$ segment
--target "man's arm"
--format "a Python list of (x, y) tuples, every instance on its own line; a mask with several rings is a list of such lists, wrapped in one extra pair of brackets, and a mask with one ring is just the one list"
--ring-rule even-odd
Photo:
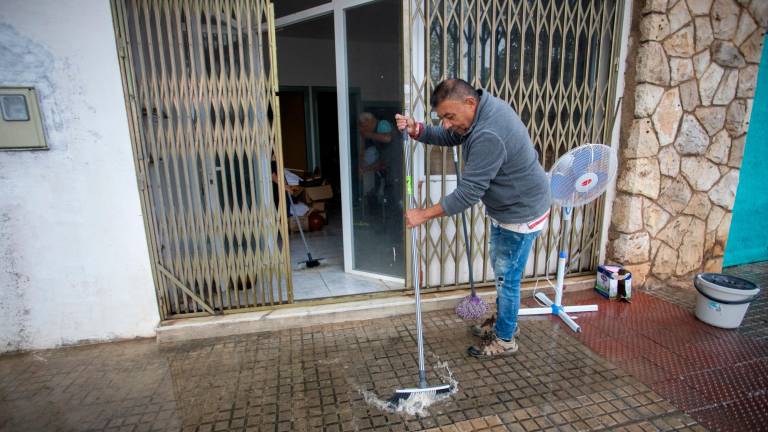
[(406, 212), (406, 225), (408, 228), (412, 228), (421, 224), (431, 219), (446, 215), (441, 205), (437, 203), (437, 205), (423, 209), (419, 208), (415, 209), (411, 209)]
[(470, 207), (479, 201), (489, 187), (491, 182), (497, 175), (507, 155), (505, 148), (499, 137), (494, 133), (485, 131), (475, 135), (466, 164), (462, 172), (461, 180), (454, 191), (441, 199), (440, 204), (445, 214), (449, 216), (456, 214)]
[(392, 134), (393, 128), (390, 122), (386, 120), (379, 120), (376, 125), (372, 130), (363, 132), (363, 136), (364, 138), (373, 140), (379, 143), (383, 143), (388, 144), (392, 142)]
[(396, 119), (398, 130), (406, 129), (411, 138), (427, 144), (441, 146), (455, 146), (461, 143), (460, 137), (440, 126), (433, 126), (425, 125), (421, 122), (417, 122), (412, 118), (396, 114)]
[(378, 142), (385, 143), (390, 143), (392, 139), (391, 134), (379, 133), (374, 133), (368, 133), (364, 134), (364, 138), (371, 139)]
[(423, 128), (423, 131), (416, 139), (421, 142), (439, 146), (455, 146), (461, 143), (459, 136), (441, 126), (434, 126), (428, 125)]
[(486, 132), (476, 138), (468, 162), (464, 167), (461, 180), (454, 191), (450, 194), (442, 198), (439, 204), (425, 209), (414, 209), (406, 211), (406, 225), (411, 228), (433, 218), (454, 215), (470, 207), (479, 201), (497, 174), (501, 165), (506, 158), (506, 153), (500, 139), (494, 134)]

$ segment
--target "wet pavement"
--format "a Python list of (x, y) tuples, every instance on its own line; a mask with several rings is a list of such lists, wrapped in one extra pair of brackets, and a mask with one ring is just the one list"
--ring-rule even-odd
[[(734, 422), (748, 429), (718, 429), (717, 419), (731, 421), (748, 411), (734, 412), (734, 401), (743, 400), (765, 415), (767, 382), (733, 374), (720, 375), (714, 404), (697, 411), (658, 383), (669, 382), (632, 365), (631, 361), (679, 366), (676, 377), (686, 376), (688, 365), (656, 356), (649, 350), (622, 357), (596, 347), (594, 341), (606, 340), (618, 326), (634, 332), (633, 322), (665, 323), (677, 335), (686, 328), (705, 340), (690, 339), (676, 351), (668, 349), (675, 337), (664, 337), (639, 324), (639, 331), (618, 341), (634, 347), (646, 347), (637, 341), (640, 335), (684, 359), (692, 351), (705, 360), (708, 348), (719, 354), (724, 347), (711, 341), (737, 341), (726, 350), (758, 356), (746, 361), (745, 372), (766, 370), (766, 341), (732, 331), (717, 338), (681, 306), (639, 293), (634, 303), (617, 312), (619, 304), (607, 302), (590, 291), (566, 296), (567, 304), (599, 301), (600, 312), (579, 315), (585, 332), (577, 336), (555, 319), (526, 317), (521, 321), (520, 351), (512, 357), (480, 361), (467, 356), (466, 347), (476, 341), (452, 311), (428, 312), (424, 317), (429, 382), (458, 381), (458, 392), (424, 410), (424, 416), (385, 411), (379, 402), (389, 397), (396, 388), (415, 386), (417, 378), (414, 318), (407, 316), (178, 343), (157, 345), (154, 340), (141, 340), (0, 356), (0, 431), (296, 431), (311, 430), (390, 431), (420, 430), (465, 431), (686, 430), (759, 430), (760, 423)], [(697, 344), (695, 352), (684, 348), (692, 343)], [(759, 307), (749, 313), (764, 313)]]
[[(474, 340), (451, 310), (425, 314), (429, 378), (433, 382), (444, 380), (449, 369), (460, 384), (454, 396), (429, 408), (426, 417), (388, 413), (366, 402), (364, 390), (386, 400), (396, 388), (416, 385), (415, 327), (411, 316), (158, 346), (151, 340), (96, 345), (10, 356), (0, 358), (0, 429), (12, 431), (77, 430), (132, 431), (174, 430), (195, 431), (246, 430), (421, 430), (495, 416), (514, 430), (545, 430), (556, 426), (560, 430), (612, 429), (655, 422), (681, 427), (694, 424), (692, 420), (637, 380), (590, 351), (557, 322), (546, 320), (523, 321), (519, 353), (511, 358), (480, 361), (468, 357), (464, 350)], [(448, 368), (433, 368), (442, 363)]]
[(666, 300), (668, 303), (650, 300), (659, 304), (653, 309), (671, 308), (670, 303), (678, 305), (665, 318), (675, 325), (664, 328), (662, 333), (652, 330), (653, 324), (640, 329), (640, 343), (648, 347), (643, 358), (651, 360), (652, 366), (632, 373), (711, 430), (728, 431), (768, 430), (768, 289), (768, 261), (724, 269), (725, 273), (751, 280), (763, 288), (758, 298), (752, 302), (740, 327), (733, 330), (724, 330), (709, 326), (691, 318), (696, 307), (696, 291), (665, 288), (651, 292), (654, 297)]
[[(762, 288), (760, 295), (750, 305), (744, 320), (736, 332), (753, 339), (768, 342), (768, 261), (726, 268), (724, 273), (743, 278), (753, 282)], [(649, 293), (654, 296), (679, 306), (690, 312), (695, 311), (696, 299), (696, 293), (693, 289), (683, 290), (666, 287)]]

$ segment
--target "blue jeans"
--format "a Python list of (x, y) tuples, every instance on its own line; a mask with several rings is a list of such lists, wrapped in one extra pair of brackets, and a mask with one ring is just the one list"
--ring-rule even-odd
[(494, 330), (498, 337), (505, 340), (510, 340), (516, 331), (518, 313), (520, 306), (520, 284), (532, 245), (539, 232), (524, 234), (502, 228), (493, 222), (491, 226), (490, 249), (490, 255), (496, 281), (497, 295), (497, 318)]

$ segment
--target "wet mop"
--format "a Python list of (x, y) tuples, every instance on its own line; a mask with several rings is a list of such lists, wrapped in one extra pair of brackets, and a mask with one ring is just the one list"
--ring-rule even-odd
[(312, 268), (320, 266), (320, 262), (318, 262), (324, 258), (313, 258), (305, 238), (301, 224), (296, 214), (295, 209), (294, 203), (291, 196), (290, 192), (286, 191), (286, 195), (288, 198), (290, 205), (290, 211), (296, 223), (300, 233), (301, 238), (306, 250), (307, 254), (307, 259), (303, 261), (299, 261), (298, 264), (305, 264), (306, 268)]
[[(465, 212), (462, 210), (461, 217), (468, 267), (468, 274), (471, 294), (460, 301), (457, 305), (455, 309), (456, 314), (461, 318), (467, 320), (477, 320), (484, 316), (490, 309), (490, 305), (477, 295), (474, 283), (471, 247), (469, 239)], [(457, 186), (461, 178), (456, 147), (452, 147), (454, 164), (456, 173)]]
[[(397, 389), (388, 403), (395, 408), (404, 401), (415, 400), (423, 400), (450, 393), (452, 387), (447, 384), (429, 386), (426, 379), (423, 339), (423, 329), (421, 311), (419, 266), (418, 233), (417, 228), (411, 228), (412, 276), (415, 297), (418, 355), (419, 378), (418, 387), (413, 388)], [(417, 204), (414, 194), (411, 174), (413, 171), (411, 153), (408, 147), (408, 136), (406, 127), (403, 131), (403, 143), (405, 154), (405, 166), (408, 171), (406, 178), (406, 187), (410, 208), (416, 208)]]

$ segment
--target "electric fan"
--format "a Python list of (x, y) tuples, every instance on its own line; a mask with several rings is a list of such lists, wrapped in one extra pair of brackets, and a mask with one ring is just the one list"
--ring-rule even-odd
[(559, 316), (573, 331), (580, 332), (581, 328), (567, 313), (575, 312), (598, 311), (597, 305), (562, 306), (563, 283), (568, 261), (569, 237), (572, 209), (590, 202), (599, 197), (606, 189), (615, 176), (617, 168), (617, 157), (612, 148), (602, 144), (585, 144), (571, 150), (556, 161), (550, 172), (550, 184), (553, 201), (562, 207), (563, 217), (562, 248), (558, 256), (557, 273), (554, 302), (543, 293), (539, 292), (535, 297), (547, 307), (520, 309), (519, 315), (530, 315), (551, 314)]

